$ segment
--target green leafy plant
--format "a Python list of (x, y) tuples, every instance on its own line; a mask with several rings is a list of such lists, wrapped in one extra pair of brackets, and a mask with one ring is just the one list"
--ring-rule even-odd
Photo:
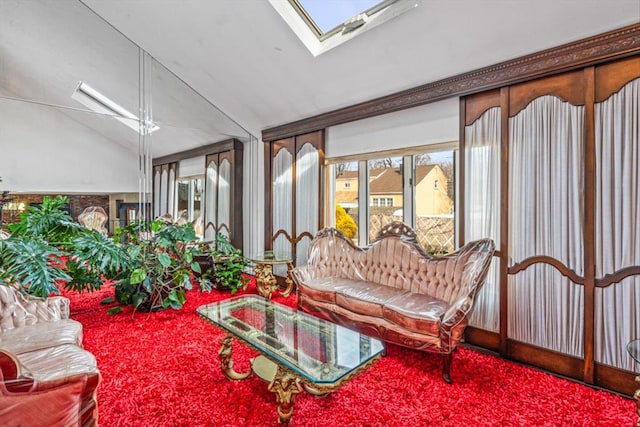
[(230, 290), (232, 294), (240, 290), (246, 289), (249, 279), (243, 275), (244, 271), (247, 266), (249, 261), (243, 257), (241, 250), (234, 247), (226, 235), (217, 232), (215, 243), (210, 252), (214, 265), (209, 274), (214, 287)]
[(4, 283), (18, 283), (25, 293), (44, 298), (53, 293), (59, 293), (59, 285), (82, 292), (99, 289), (105, 280), (116, 278), (120, 271), (128, 266), (129, 260), (127, 255), (115, 241), (96, 232), (85, 228), (73, 220), (64, 209), (69, 200), (65, 197), (59, 196), (52, 198), (46, 196), (40, 207), (29, 206), (20, 216), (19, 222), (7, 226), (11, 236), (0, 242), (0, 281)]
[[(186, 290), (192, 290), (192, 279), (196, 280), (201, 290), (209, 291), (212, 287), (207, 277), (194, 278), (194, 273), (201, 273), (200, 265), (196, 261), (196, 257), (202, 254), (192, 223), (180, 225), (157, 220), (149, 224), (135, 223), (123, 229), (116, 230), (116, 235), (124, 237), (125, 242), (123, 246), (130, 260), (130, 266), (121, 273), (121, 278), (115, 285), (115, 297), (121, 304), (132, 305), (137, 309), (148, 311), (167, 308), (180, 309), (186, 301)], [(110, 310), (112, 314), (122, 310), (117, 307)]]

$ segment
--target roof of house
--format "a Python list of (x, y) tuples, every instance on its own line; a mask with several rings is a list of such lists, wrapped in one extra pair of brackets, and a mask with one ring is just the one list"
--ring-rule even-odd
[(358, 198), (358, 192), (356, 191), (336, 191), (335, 195), (335, 199), (336, 203), (350, 203), (357, 202)]
[(345, 170), (341, 172), (340, 172), (336, 178), (339, 179), (353, 179), (358, 178), (358, 171)]
[[(370, 194), (387, 194), (402, 193), (402, 176), (399, 168), (388, 168), (386, 169), (379, 169), (385, 172), (378, 175), (370, 181)], [(415, 172), (416, 184), (422, 181), (436, 165), (418, 165)]]

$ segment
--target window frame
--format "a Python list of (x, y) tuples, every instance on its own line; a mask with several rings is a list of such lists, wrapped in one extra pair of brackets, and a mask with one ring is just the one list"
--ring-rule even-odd
[[(346, 162), (358, 162), (358, 246), (365, 247), (369, 245), (369, 212), (371, 207), (382, 207), (380, 199), (388, 199), (388, 197), (372, 197), (369, 191), (369, 185), (362, 185), (369, 182), (369, 160), (373, 160), (388, 157), (400, 157), (403, 174), (402, 204), (403, 216), (402, 221), (415, 229), (416, 225), (416, 215), (415, 200), (416, 194), (415, 171), (416, 167), (415, 156), (423, 154), (438, 153), (449, 151), (453, 153), (452, 158), (454, 169), (454, 192), (452, 200), (454, 209), (452, 213), (454, 220), (454, 247), (458, 245), (459, 235), (458, 224), (460, 220), (459, 215), (459, 173), (460, 161), (459, 156), (460, 144), (458, 140), (440, 143), (383, 151), (371, 152), (325, 159), (325, 167), (327, 171), (327, 178), (332, 177), (331, 171), (335, 164)], [(326, 185), (325, 200), (329, 201), (329, 206), (335, 206), (335, 185)], [(330, 217), (332, 222), (326, 226), (335, 226), (335, 217)], [(383, 200), (384, 206), (387, 207), (386, 200)], [(377, 205), (373, 203), (377, 198)], [(365, 200), (364, 204), (359, 202)]]

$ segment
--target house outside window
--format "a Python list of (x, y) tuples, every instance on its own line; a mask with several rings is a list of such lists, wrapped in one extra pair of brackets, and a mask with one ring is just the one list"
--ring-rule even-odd
[[(451, 252), (455, 247), (455, 170), (454, 166), (457, 144), (449, 144), (442, 148), (425, 147), (423, 151), (408, 148), (406, 155), (395, 150), (394, 156), (357, 160), (351, 159), (347, 162), (334, 162), (332, 168), (344, 170), (347, 163), (350, 171), (344, 171), (336, 180), (334, 197), (350, 207), (347, 212), (357, 223), (359, 238), (353, 241), (364, 247), (374, 240), (383, 226), (394, 221), (401, 221), (415, 228), (420, 245), (429, 253), (436, 255)], [(365, 183), (366, 192), (358, 191), (353, 187), (361, 187)], [(358, 203), (357, 200), (366, 196), (367, 203)], [(352, 188), (345, 187), (347, 176)], [(356, 173), (357, 168), (367, 173)], [(360, 212), (359, 206), (366, 212)]]

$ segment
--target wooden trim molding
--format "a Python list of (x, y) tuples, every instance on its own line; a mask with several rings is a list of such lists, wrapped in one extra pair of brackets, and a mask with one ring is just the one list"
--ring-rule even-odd
[(580, 285), (584, 285), (585, 282), (584, 277), (577, 275), (574, 270), (570, 269), (562, 262), (550, 256), (532, 256), (507, 268), (508, 274), (513, 275), (527, 269), (530, 265), (541, 263), (553, 266), (564, 276), (573, 282)]
[(405, 109), (456, 96), (462, 96), (588, 66), (602, 63), (640, 53), (640, 24), (635, 24), (601, 34), (480, 69), (458, 75), (385, 96), (290, 123), (262, 130), (262, 141), (269, 141), (306, 133), (336, 125)]
[(178, 162), (185, 159), (222, 152), (230, 150), (237, 150), (242, 149), (242, 142), (236, 139), (230, 139), (218, 142), (173, 154), (153, 159), (153, 166), (167, 163)]
[[(634, 380), (636, 373), (594, 362), (594, 379), (592, 383), (584, 382), (582, 369), (584, 364), (583, 359), (525, 343), (509, 339), (508, 344), (507, 360), (515, 360), (515, 362), (543, 369), (547, 371), (571, 378), (582, 384), (604, 388), (631, 396), (637, 388), (637, 384)], [(471, 326), (468, 326), (465, 331), (465, 342), (470, 345), (478, 347), (480, 351), (485, 350), (496, 351), (499, 344), (499, 334)]]

